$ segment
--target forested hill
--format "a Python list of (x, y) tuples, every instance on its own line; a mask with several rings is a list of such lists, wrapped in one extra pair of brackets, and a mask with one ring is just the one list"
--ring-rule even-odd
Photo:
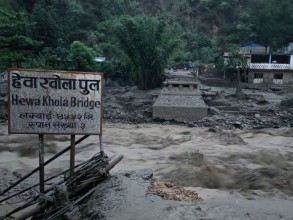
[[(249, 41), (255, 41), (275, 49), (282, 47), (293, 41), (293, 0), (287, 0), (24, 0), (0, 0), (0, 57), (1, 61), (0, 70), (11, 66), (74, 69), (85, 69), (89, 70), (100, 68), (109, 75), (115, 75), (133, 71), (138, 65), (139, 60), (133, 61), (133, 57), (142, 56), (141, 51), (143, 42), (147, 45), (151, 42), (156, 42), (157, 54), (163, 61), (154, 65), (165, 65), (183, 60), (193, 60), (202, 63), (213, 62), (216, 56), (228, 47), (229, 43), (238, 44)], [(96, 56), (105, 56), (109, 58), (107, 63), (97, 66), (91, 59)], [(146, 36), (153, 37), (146, 40)], [(158, 35), (154, 32), (163, 32)], [(147, 56), (151, 54), (143, 54)]]

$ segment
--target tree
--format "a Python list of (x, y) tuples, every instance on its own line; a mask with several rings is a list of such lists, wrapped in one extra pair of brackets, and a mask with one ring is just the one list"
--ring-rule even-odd
[(123, 16), (115, 19), (108, 23), (109, 31), (114, 33), (115, 37), (118, 41), (120, 47), (128, 57), (130, 69), (133, 78), (139, 88), (144, 90), (159, 87), (162, 81), (162, 74), (167, 63), (168, 58), (172, 53), (179, 41), (175, 36), (166, 29), (166, 21), (165, 17), (135, 16), (136, 17)]
[(286, 45), (293, 40), (292, 35), (293, 37), (293, 12), (292, 14), (293, 6), (293, 1), (281, 1), (275, 0), (257, 1), (249, 0), (251, 13), (253, 19), (255, 24), (256, 31), (259, 37), (258, 39), (259, 41), (271, 46), (272, 49), (276, 50)]
[(247, 11), (243, 10), (243, 11), (239, 13), (238, 18), (234, 23), (231, 29), (231, 34), (228, 35), (228, 40), (233, 43), (247, 42), (248, 41), (255, 40), (257, 36), (256, 31), (256, 27), (254, 23), (255, 21), (252, 17)]
[(214, 44), (211, 39), (208, 38), (204, 33), (200, 32), (190, 31), (185, 31), (182, 37), (182, 41), (183, 41), (187, 44), (185, 45), (184, 46), (184, 50), (189, 52), (185, 53), (184, 60), (186, 61), (195, 61), (197, 67), (199, 71), (200, 74), (206, 65), (207, 64), (213, 63), (218, 55), (218, 53)]
[(95, 54), (92, 48), (86, 46), (86, 45), (79, 41), (74, 41), (70, 46), (69, 55), (70, 59), (71, 59), (73, 64), (72, 68), (75, 70), (79, 70), (84, 71), (94, 70), (95, 66), (95, 60), (94, 62)]
[(58, 20), (58, 16), (55, 9), (49, 6), (43, 5), (40, 3), (34, 7), (31, 17), (31, 21), (33, 25), (33, 37), (38, 40), (43, 42), (45, 47), (53, 47), (57, 46), (57, 41), (60, 35), (61, 30), (60, 27), (60, 23)]
[(247, 59), (244, 54), (241, 53), (239, 47), (235, 45), (230, 45), (229, 48), (229, 57), (225, 60), (224, 65), (224, 71), (227, 71), (229, 74), (229, 79), (232, 81), (236, 79), (237, 79), (237, 92), (239, 92), (241, 91), (240, 87), (241, 77), (241, 71), (247, 71), (248, 67)]
[(41, 44), (41, 42), (32, 39), (31, 34), (31, 29), (27, 17), (25, 13), (17, 13), (13, 11), (6, 12), (0, 9), (1, 14), (0, 19), (0, 58), (1, 62), (0, 65), (0, 69), (3, 70), (9, 67), (22, 67), (25, 63), (30, 62), (34, 55), (34, 52), (38, 50), (38, 49)]

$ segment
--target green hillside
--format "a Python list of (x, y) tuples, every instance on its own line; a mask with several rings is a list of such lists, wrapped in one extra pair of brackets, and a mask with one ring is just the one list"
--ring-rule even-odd
[[(271, 46), (274, 51), (286, 45), (293, 40), (293, 1), (288, 0), (150, 0), (39, 0), (1, 0), (0, 7), (0, 69), (4, 70), (9, 67), (21, 67), (76, 70), (103, 71), (107, 77), (130, 77), (137, 81), (149, 73), (144, 73), (141, 67), (151, 69), (158, 74), (167, 65), (179, 65), (189, 60), (193, 60), (199, 66), (215, 61), (219, 55), (231, 44), (238, 45), (243, 42), (252, 41)], [(106, 62), (100, 64), (92, 61), (95, 56), (107, 56)], [(147, 59), (143, 56), (153, 57), (153, 60)], [(150, 86), (142, 87), (146, 89)]]

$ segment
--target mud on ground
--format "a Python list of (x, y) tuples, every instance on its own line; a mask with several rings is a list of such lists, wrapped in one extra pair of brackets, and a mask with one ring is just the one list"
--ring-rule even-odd
[(148, 91), (143, 91), (139, 90), (135, 87), (123, 87), (116, 85), (115, 87), (105, 87), (104, 110), (103, 118), (106, 122), (115, 123), (129, 123), (133, 124), (146, 123), (183, 124), (192, 127), (209, 127), (225, 129), (232, 129), (236, 128), (243, 129), (249, 129), (291, 127), (293, 126), (293, 91), (284, 92), (284, 93), (269, 91), (271, 92), (255, 91), (251, 89), (243, 89), (243, 94), (239, 97), (235, 95), (235, 89), (231, 88), (227, 88), (209, 87), (200, 85), (204, 100), (209, 107), (209, 115), (201, 120), (180, 122), (172, 121), (160, 121), (152, 119), (152, 105), (160, 92), (160, 89)]

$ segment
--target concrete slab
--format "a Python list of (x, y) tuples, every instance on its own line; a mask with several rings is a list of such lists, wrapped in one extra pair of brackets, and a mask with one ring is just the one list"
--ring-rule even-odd
[(183, 80), (182, 78), (179, 80), (168, 80), (164, 83), (164, 87), (158, 97), (153, 106), (153, 118), (156, 119), (172, 120), (181, 121), (195, 121), (207, 116), (208, 111), (208, 107), (205, 103), (198, 88), (198, 82), (190, 80)]

